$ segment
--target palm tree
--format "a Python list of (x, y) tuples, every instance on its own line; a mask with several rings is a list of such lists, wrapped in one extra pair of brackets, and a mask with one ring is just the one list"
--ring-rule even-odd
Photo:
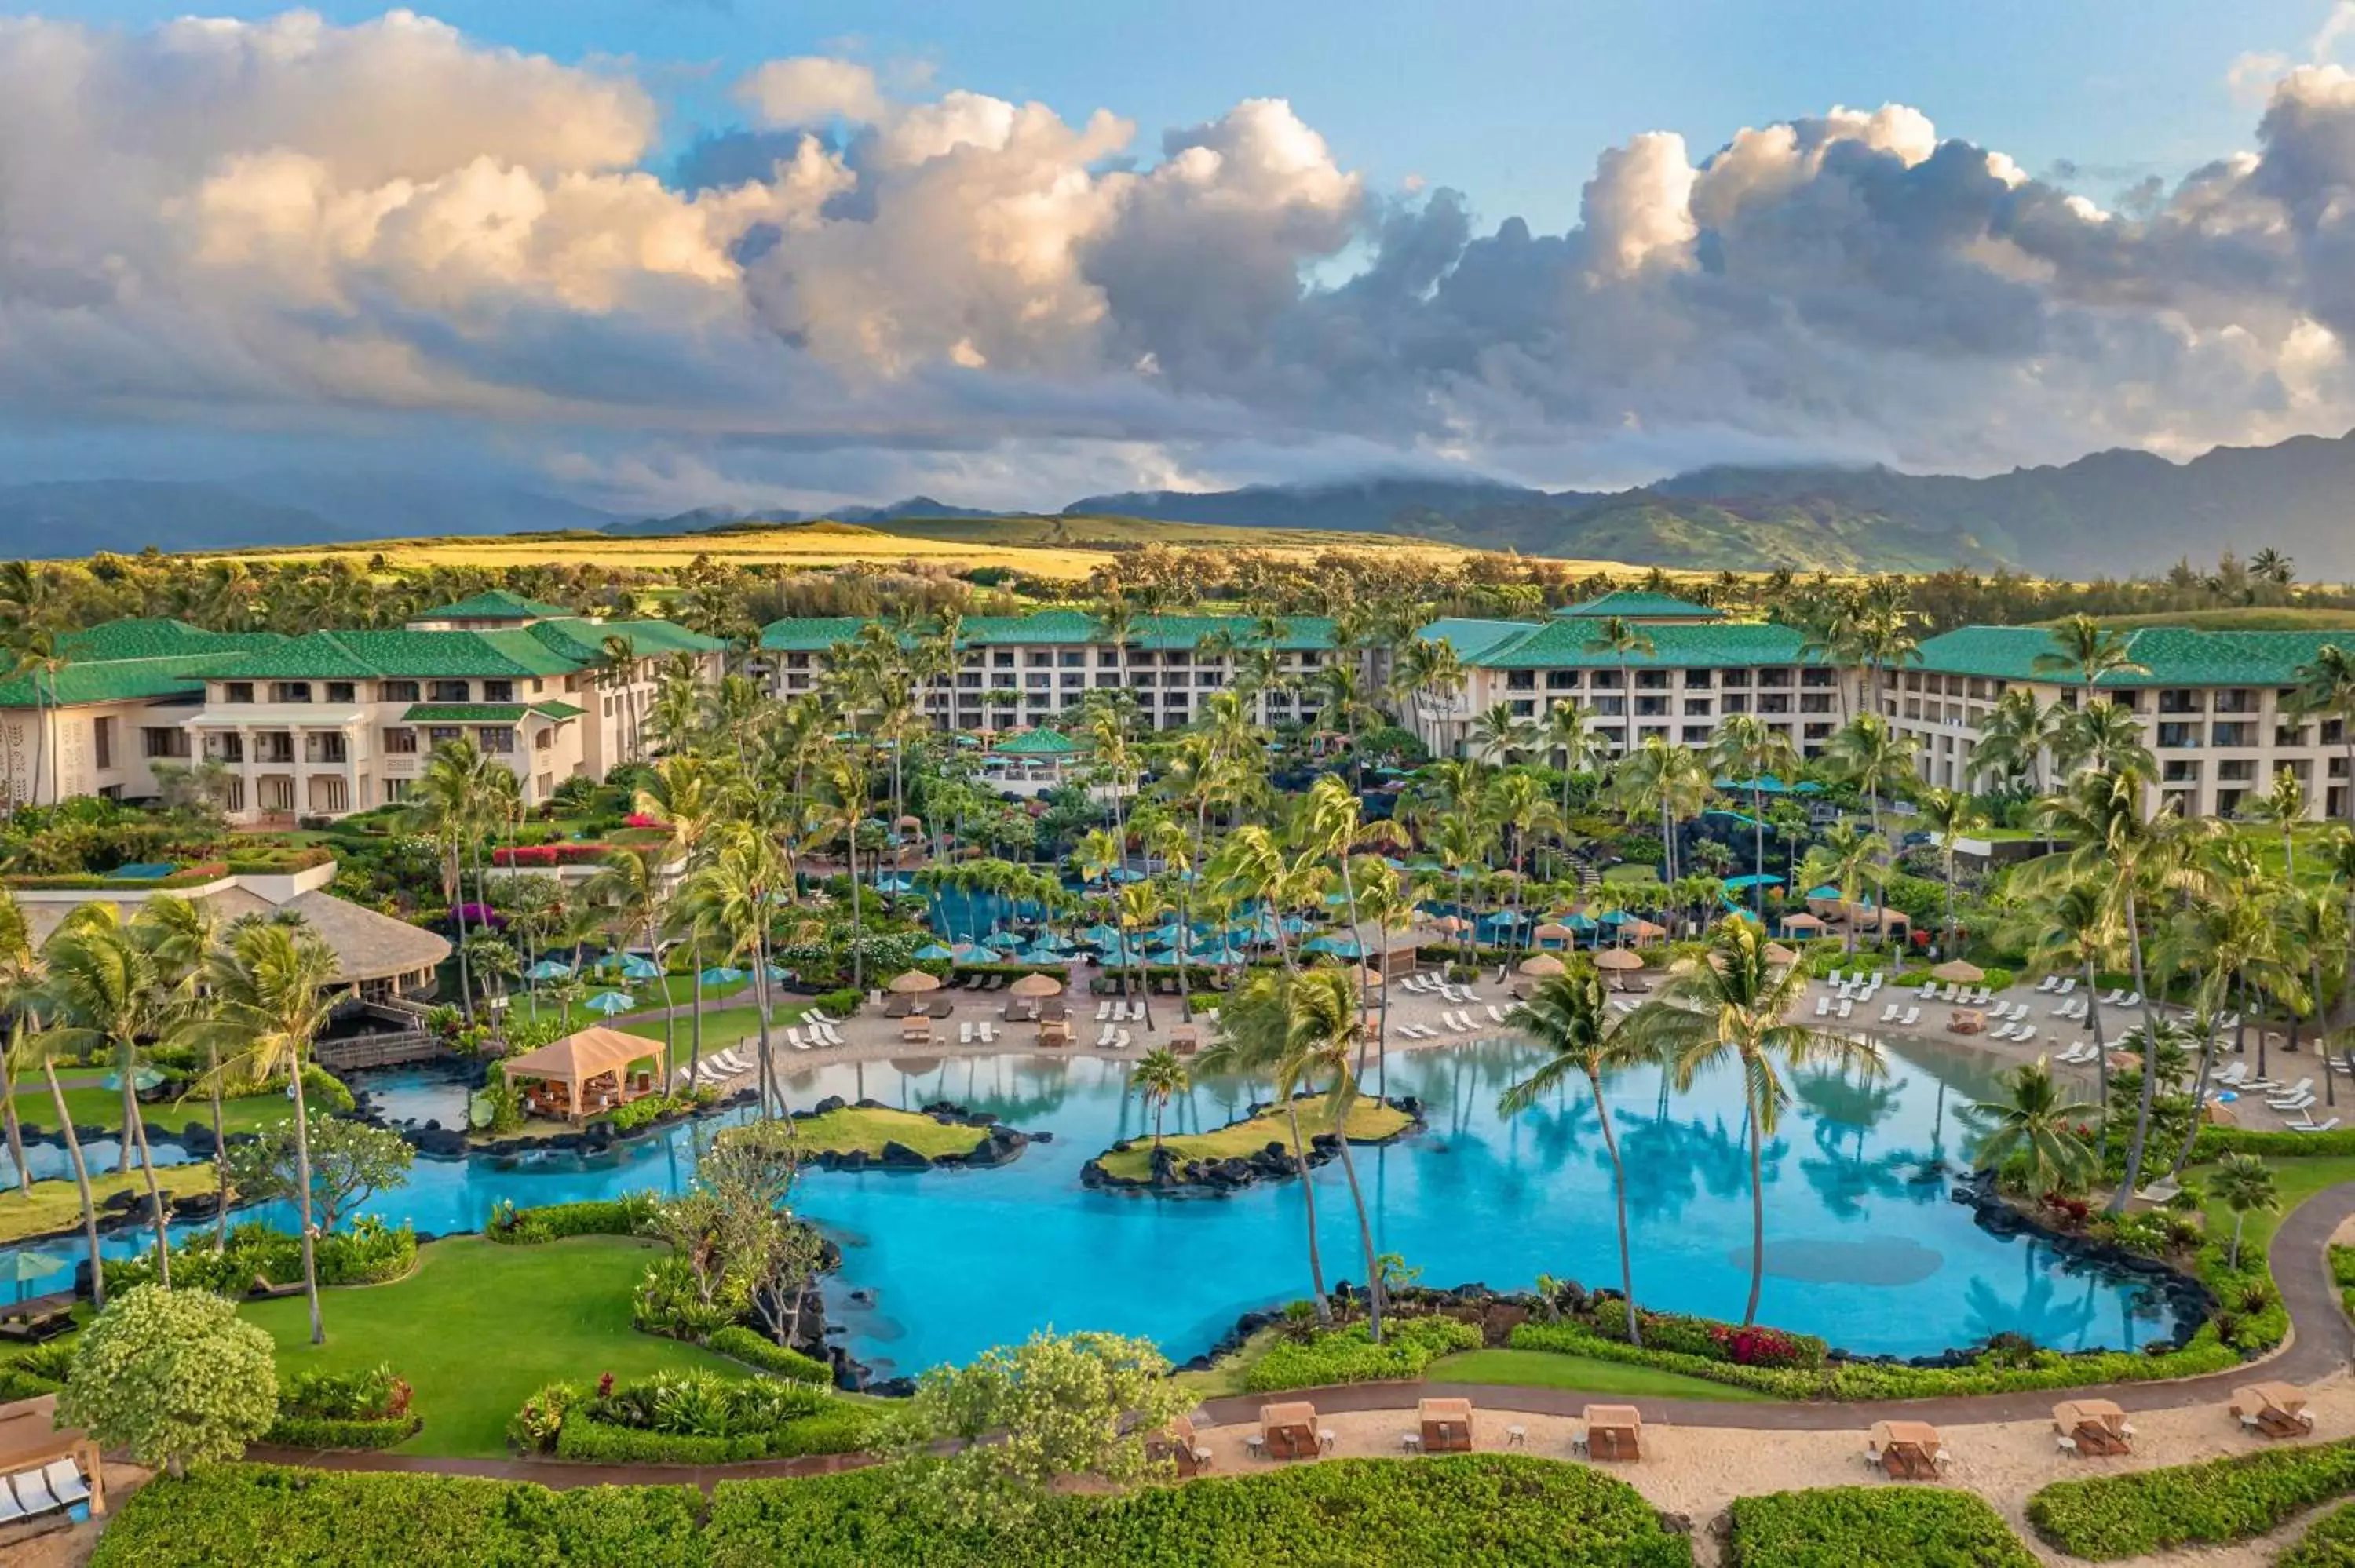
[(2228, 1268), (2236, 1271), (2245, 1217), (2250, 1213), (2271, 1213), (2278, 1211), (2280, 1196), (2274, 1174), (2256, 1155), (2229, 1152), (2222, 1157), (2209, 1181), (2210, 1192), (2233, 1213), (2235, 1223), (2228, 1256)]
[(0, 1047), (0, 1120), (4, 1120), (8, 1152), (25, 1198), (32, 1199), (32, 1181), (25, 1152), (16, 1098), (16, 1076), (32, 1065), (35, 1054), (27, 1040), (24, 1021), (37, 987), (37, 967), (27, 922), (13, 896), (0, 887), (0, 1011), (18, 1020), (4, 1047)]
[(1750, 784), (1753, 839), (1753, 911), (1763, 916), (1764, 894), (1764, 779), (1769, 774), (1781, 777), (1796, 772), (1800, 765), (1799, 754), (1787, 736), (1767, 726), (1755, 715), (1744, 713), (1724, 716), (1708, 750), (1710, 770)]
[(1521, 760), (1540, 738), (1534, 725), (1514, 714), (1508, 702), (1496, 703), (1474, 717), (1468, 738), (1475, 752), (1486, 759), (1508, 765)]
[(2055, 728), (2052, 748), (2056, 763), (2064, 773), (2086, 768), (2108, 771), (2135, 770), (2147, 777), (2157, 777), (2157, 764), (2146, 742), (2146, 732), (2138, 716), (2129, 708), (2104, 697), (2089, 701), (2083, 709), (2062, 715)]
[(2087, 877), (2050, 879), (2025, 890), (2031, 895), (2006, 940), (2027, 950), (2036, 967), (2047, 972), (2073, 972), (2085, 987), (2087, 1022), (2094, 1049), (2099, 1086), (2097, 1114), (2107, 1124), (2109, 1067), (2097, 977), (2113, 955), (2119, 939), (2119, 909), (2105, 885)]
[(1838, 887), (1847, 908), (1845, 953), (1854, 956), (1861, 895), (1866, 889), (1881, 887), (1886, 878), (1883, 858), (1887, 844), (1878, 832), (1859, 828), (1851, 820), (1843, 820), (1828, 830), (1820, 841), (1810, 848), (1799, 870), (1797, 881), (1807, 886), (1828, 885)]
[(2328, 643), (2317, 649), (2311, 660), (2296, 670), (2296, 686), (2292, 706), (2298, 712), (2339, 720), (2350, 782), (2349, 795), (2350, 821), (2355, 821), (2355, 656), (2336, 643)]
[(240, 1073), (250, 1079), (270, 1079), (283, 1072), (292, 1083), (303, 1268), (314, 1344), (325, 1342), (319, 1299), (311, 1195), (311, 1169), (304, 1072), (314, 1043), (329, 1020), (335, 999), (330, 991), (338, 967), (335, 952), (304, 922), (272, 920), (238, 925), (206, 958), (204, 971), (209, 1014), (197, 1030), (221, 1052), (223, 1073)]
[(1619, 691), (1623, 710), (1621, 751), (1631, 754), (1636, 745), (1635, 698), (1632, 683), (1632, 662), (1636, 655), (1650, 656), (1657, 651), (1653, 638), (1642, 626), (1617, 616), (1605, 617), (1582, 646), (1585, 652), (1609, 654), (1615, 662), (1619, 675)]
[(1542, 978), (1527, 1002), (1512, 1008), (1507, 1022), (1532, 1038), (1549, 1053), (1545, 1060), (1506, 1090), (1499, 1102), (1499, 1115), (1523, 1113), (1567, 1083), (1573, 1075), (1583, 1076), (1593, 1094), (1614, 1176), (1622, 1287), (1630, 1344), (1640, 1346), (1641, 1339), (1633, 1281), (1625, 1167), (1604, 1092), (1605, 1075), (1654, 1059), (1639, 1034), (1615, 1029), (1599, 971), (1582, 956), (1573, 955), (1561, 974)]
[(1171, 1101), (1189, 1088), (1191, 1080), (1187, 1066), (1173, 1050), (1164, 1047), (1152, 1050), (1142, 1058), (1130, 1076), (1130, 1086), (1154, 1111), (1154, 1150), (1157, 1154), (1162, 1147), (1164, 1113)]
[(1827, 776), (1857, 788), (1866, 798), (1874, 834), (1881, 833), (1881, 802), (1883, 792), (1901, 780), (1914, 778), (1914, 755), (1919, 744), (1913, 736), (1895, 728), (1882, 715), (1870, 712), (1858, 715), (1826, 740), (1818, 758)]
[(1290, 973), (1254, 972), (1219, 1014), (1217, 1041), (1200, 1056), (1201, 1069), (1209, 1074), (1271, 1072), (1278, 1080), (1275, 1097), (1284, 1112), (1293, 1159), (1301, 1176), (1307, 1262), (1312, 1280), (1312, 1301), (1319, 1323), (1330, 1323), (1330, 1302), (1323, 1277), (1315, 1189), (1306, 1159), (1307, 1147), (1301, 1132), (1293, 1086), (1286, 1084), (1284, 1065), (1291, 1057), (1289, 999)]
[(1706, 959), (1671, 980), (1622, 1024), (1622, 1031), (1671, 1065), (1676, 1088), (1688, 1091), (1700, 1073), (1731, 1061), (1741, 1070), (1746, 1110), (1753, 1225), (1751, 1284), (1742, 1323), (1756, 1320), (1764, 1275), (1763, 1141), (1774, 1133), (1790, 1092), (1777, 1068), (1798, 1069), (1819, 1062), (1873, 1076), (1886, 1070), (1878, 1048), (1870, 1043), (1787, 1021), (1806, 991), (1807, 978), (1803, 966), (1778, 967), (1768, 959), (1764, 936), (1746, 920), (1730, 915), (1714, 928)]
[(432, 838), (444, 861), (448, 894), (456, 917), (462, 1002), (468, 1014), (474, 1011), (471, 967), (464, 950), (466, 933), (464, 858), (469, 847), (478, 842), (483, 827), (484, 770), (491, 765), (473, 741), (461, 737), (438, 744), (428, 756), (400, 815), (405, 828)]
[[(602, 910), (620, 931), (645, 940), (650, 959), (662, 969), (659, 933), (670, 912), (670, 894), (657, 852), (622, 846), (610, 850), (598, 871), (582, 885), (582, 897), (587, 904)], [(666, 977), (658, 975), (655, 983), (661, 991), (664, 1016), (665, 1087), (677, 1083), (675, 1017)]]
[(1597, 771), (1608, 758), (1610, 749), (1593, 727), (1595, 712), (1563, 699), (1550, 705), (1538, 731), (1537, 745), (1541, 756), (1558, 760), (1563, 775), (1559, 808), (1565, 821), (1571, 814), (1571, 782), (1575, 776)]
[(1327, 1080), (1326, 1107), (1354, 1207), (1367, 1273), (1369, 1339), (1380, 1344), (1386, 1290), (1363, 1192), (1357, 1174), (1348, 1129), (1350, 1116), (1360, 1090), (1353, 1065), (1365, 1019), (1352, 975), (1343, 970), (1318, 969), (1291, 976), (1287, 1000), (1286, 1054), (1278, 1070), (1278, 1093), (1286, 1097), (1322, 1075)]
[(773, 838), (750, 822), (731, 820), (720, 824), (709, 861), (690, 874), (681, 891), (682, 915), (713, 936), (729, 959), (745, 959), (752, 974), (760, 1038), (759, 1098), (764, 1118), (782, 1109), (782, 1095), (773, 1067), (769, 936), (775, 899), (792, 891), (792, 874)]
[(2024, 1064), (2002, 1075), (1999, 1095), (1965, 1108), (1965, 1117), (1984, 1129), (1971, 1150), (1973, 1161), (1981, 1169), (2001, 1171), (2017, 1160), (2023, 1165), (2029, 1192), (2076, 1188), (2098, 1165), (2094, 1150), (2074, 1129), (2095, 1107), (2070, 1100), (2053, 1076), (2047, 1059), (2041, 1054), (2034, 1062)]
[(2279, 828), (2285, 858), (2285, 879), (2294, 885), (2296, 879), (2296, 829), (2307, 820), (2309, 802), (2306, 789), (2295, 773), (2286, 767), (2277, 770), (2266, 792), (2251, 802), (2244, 810), (2249, 819)]
[(2064, 618), (2051, 629), (2052, 650), (2036, 655), (2030, 667), (2036, 673), (2071, 677), (2082, 685), (2081, 710), (2092, 704), (2095, 685), (2106, 677), (2149, 674), (2149, 670), (2132, 658), (2133, 634), (2114, 631), (2088, 614), (2077, 613)]
[(20, 1017), (13, 1026), (9, 1055), (12, 1063), (22, 1054), (40, 1062), (76, 1181), (90, 1270), (94, 1308), (102, 1309), (105, 1302), (101, 1258), (94, 1198), (86, 1162), (63, 1091), (56, 1074), (54, 1054), (37, 1035), (32, 1035), (26, 1021)]
[(2065, 711), (2060, 705), (2040, 705), (2032, 685), (2021, 684), (2009, 687), (1996, 702), (1968, 758), (1969, 771), (1974, 780), (1992, 777), (2024, 788), (2030, 795), (2042, 792), (2044, 758), (2054, 749)]
[(2248, 561), (2247, 568), (2252, 577), (2278, 588), (2286, 588), (2296, 578), (2296, 564), (2294, 558), (2268, 546), (2254, 552)]
[(1943, 787), (1925, 789), (1918, 803), (1922, 818), (1939, 837), (1945, 888), (1941, 936), (1942, 949), (1951, 953), (1954, 940), (1954, 898), (1956, 875), (1956, 840), (1987, 821), (1985, 810), (1975, 796)]

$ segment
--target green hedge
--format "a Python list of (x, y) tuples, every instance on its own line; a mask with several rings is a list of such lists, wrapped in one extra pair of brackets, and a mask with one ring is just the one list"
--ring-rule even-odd
[(2047, 1542), (2075, 1556), (2103, 1561), (2141, 1555), (2186, 1544), (2227, 1544), (2267, 1534), (2306, 1509), (2355, 1491), (2355, 1438), (2325, 1444), (2272, 1448), (2203, 1463), (2052, 1483), (2031, 1496), (2026, 1507), (2029, 1521)]
[(2302, 1540), (2275, 1558), (2275, 1568), (2355, 1568), (2355, 1504), (2337, 1509), (2315, 1524)]
[(343, 1419), (282, 1414), (263, 1436), (264, 1443), (290, 1448), (368, 1450), (390, 1448), (422, 1430), (422, 1418), (414, 1415), (380, 1419)]
[(1724, 1562), (1732, 1568), (2036, 1568), (2037, 1559), (1987, 1502), (1972, 1494), (1946, 1489), (1859, 1486), (1784, 1492), (1734, 1499)]
[(1245, 1389), (1256, 1393), (1343, 1383), (1410, 1379), (1419, 1376), (1431, 1361), (1452, 1351), (1479, 1349), (1483, 1340), (1479, 1329), (1444, 1316), (1388, 1319), (1382, 1344), (1373, 1345), (1364, 1323), (1317, 1335), (1306, 1342), (1283, 1341), (1272, 1347), (1246, 1372)]
[(587, 1201), (519, 1208), (507, 1200), (496, 1204), (483, 1232), (486, 1241), (509, 1245), (536, 1245), (560, 1238), (587, 1234), (633, 1235), (640, 1233), (660, 1202), (652, 1191), (639, 1191), (607, 1201)]
[(730, 1325), (710, 1334), (704, 1343), (712, 1351), (791, 1381), (829, 1386), (833, 1383), (833, 1370), (825, 1362), (773, 1342), (741, 1325)]
[(662, 1433), (597, 1421), (577, 1409), (566, 1415), (554, 1451), (558, 1458), (584, 1463), (625, 1464), (716, 1465), (764, 1458), (858, 1453), (874, 1439), (879, 1419), (865, 1407), (841, 1404), (765, 1431), (724, 1436)]
[(1402, 1564), (1547, 1563), (1561, 1568), (1690, 1568), (1691, 1548), (1630, 1485), (1588, 1467), (1521, 1456), (1468, 1455), (1400, 1462), (1349, 1458), (1140, 1489), (1117, 1497), (1052, 1496), (1019, 1527), (994, 1531), (906, 1504), (889, 1468), (802, 1479), (723, 1483), (716, 1491), (707, 1531), (712, 1568), (871, 1568), (877, 1564), (925, 1564), (939, 1568), (993, 1568), (1010, 1563), (1052, 1563), (1057, 1568), (1266, 1568), (1266, 1564), (1315, 1563), (1319, 1568), (1396, 1568)]
[(703, 1568), (710, 1558), (698, 1522), (703, 1498), (691, 1487), (598, 1487), (561, 1492), (529, 1484), (423, 1474), (341, 1473), (304, 1468), (236, 1465), (202, 1467), (177, 1480), (159, 1476), (122, 1505), (97, 1542), (90, 1568), (511, 1568), (574, 1563), (604, 1568)]

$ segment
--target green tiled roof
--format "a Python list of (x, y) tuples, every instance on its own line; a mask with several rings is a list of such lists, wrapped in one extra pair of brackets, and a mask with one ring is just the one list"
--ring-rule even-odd
[(1725, 620), (1724, 612), (1672, 596), (1638, 590), (1621, 589), (1608, 592), (1592, 599), (1554, 611), (1557, 616), (1574, 618), (1625, 618), (1676, 617), (1711, 621)]
[(1760, 622), (1661, 623), (1641, 628), (1653, 645), (1651, 652), (1637, 651), (1625, 656), (1587, 646), (1595, 639), (1597, 625), (1584, 618), (1557, 618), (1517, 639), (1502, 641), (1463, 662), (1476, 667), (1510, 669), (1612, 668), (1733, 667), (1822, 663), (1820, 657), (1802, 657), (1803, 634), (1792, 628)]
[(995, 744), (989, 750), (999, 754), (1019, 756), (1060, 756), (1073, 754), (1083, 748), (1071, 737), (1051, 729), (1035, 728), (1021, 732), (1010, 739)]
[[(2297, 683), (2296, 671), (2326, 645), (2355, 646), (2355, 633), (2319, 631), (2216, 631), (2147, 626), (2126, 633), (2129, 659), (2149, 673), (2112, 673), (2096, 682), (2104, 688), (2217, 685), (2285, 686)], [(2050, 630), (2042, 627), (1966, 627), (1923, 641), (1919, 668), (1931, 672), (2001, 679), (2074, 684), (2075, 676), (2035, 668), (2037, 656), (2059, 652)]]
[(569, 617), (574, 612), (563, 607), (530, 599), (503, 589), (493, 589), (412, 616), (411, 620), (476, 620), (507, 619), (521, 620)]
[(586, 710), (569, 703), (550, 700), (533, 703), (531, 706), (532, 710), (545, 717), (556, 720), (564, 720), (581, 716)]
[(516, 724), (533, 713), (554, 721), (579, 717), (584, 710), (559, 701), (528, 704), (413, 704), (402, 713), (400, 722), (429, 724)]
[[(118, 620), (69, 633), (59, 639), (59, 652), (65, 662), (57, 671), (40, 674), (38, 702), (66, 705), (154, 698), (202, 692), (201, 672), (257, 649), (264, 649), (282, 641), (275, 632), (215, 633), (177, 620), (158, 618)], [(36, 677), (29, 672), (0, 683), (0, 709), (37, 706)]]
[[(962, 648), (1004, 645), (1089, 645), (1107, 642), (1103, 622), (1090, 612), (1073, 609), (1056, 609), (1004, 617), (971, 616), (963, 620)], [(1143, 651), (1192, 650), (1208, 638), (1223, 633), (1242, 648), (1258, 644), (1257, 620), (1241, 616), (1170, 615), (1134, 617), (1125, 646)], [(769, 651), (815, 652), (855, 639), (865, 621), (856, 617), (788, 618), (764, 627), (760, 646)], [(1284, 618), (1284, 633), (1274, 645), (1283, 651), (1322, 650), (1333, 647), (1333, 622), (1318, 616)]]
[(858, 617), (789, 618), (772, 622), (762, 629), (759, 645), (764, 650), (781, 652), (825, 652), (838, 643), (854, 641), (863, 621)]
[(575, 673), (582, 661), (559, 656), (525, 630), (478, 631), (414, 631), (407, 630), (325, 630), (293, 638), (270, 648), (240, 654), (205, 672), (212, 679), (431, 678), (553, 676)]
[(666, 620), (655, 620), (596, 622), (568, 615), (534, 623), (521, 631), (559, 654), (584, 665), (602, 659), (605, 641), (612, 637), (627, 638), (636, 656), (644, 658), (681, 652), (698, 652), (719, 651), (727, 644)]
[(1454, 647), (1460, 660), (1470, 662), (1509, 640), (1521, 637), (1536, 629), (1533, 622), (1462, 618), (1443, 618), (1422, 627), (1417, 633), (1418, 640), (1444, 642)]

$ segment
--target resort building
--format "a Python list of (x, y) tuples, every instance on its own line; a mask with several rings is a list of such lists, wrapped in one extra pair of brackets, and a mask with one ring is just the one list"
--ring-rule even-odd
[(188, 762), (188, 738), (180, 726), (204, 697), (203, 672), (229, 658), (265, 649), (284, 640), (272, 632), (217, 634), (169, 618), (118, 620), (59, 637), (54, 662), (0, 682), (0, 801), (12, 808), (85, 796), (138, 800), (160, 793), (154, 764)]
[[(1517, 720), (1542, 724), (1550, 709), (1567, 702), (1593, 712), (1594, 732), (1616, 753), (1640, 746), (1653, 736), (1694, 747), (1708, 746), (1723, 716), (1753, 713), (1808, 757), (1842, 724), (1838, 671), (1802, 651), (1804, 634), (1785, 625), (1732, 621), (1717, 610), (1664, 595), (1621, 590), (1558, 611), (1543, 621), (1448, 619), (1423, 627), (1418, 636), (1452, 646), (1462, 669), (1463, 683), (1452, 692), (1426, 692), (1412, 697), (1401, 717), (1435, 755), (1463, 756), (1473, 747), (1472, 730), (1480, 715), (1501, 703)], [(1617, 620), (1633, 634), (1631, 646), (1614, 648), (1605, 639), (1606, 626)]]
[[(2299, 668), (2344, 634), (2284, 631), (2211, 631), (2175, 628), (2144, 628), (2127, 632), (2127, 658), (2142, 670), (2103, 676), (2096, 693), (2136, 715), (2158, 768), (2154, 800), (2188, 816), (2236, 816), (2285, 769), (2305, 787), (2310, 814), (2320, 820), (2347, 816), (2349, 781), (2342, 721), (2296, 714), (2292, 700)], [(1986, 789), (1990, 781), (1977, 776), (1972, 758), (1998, 699), (2018, 687), (2032, 692), (2039, 705), (2077, 706), (2083, 683), (2067, 674), (2037, 669), (2038, 657), (2056, 652), (2050, 631), (2035, 627), (1969, 627), (1923, 641), (1918, 662), (1881, 675), (1881, 708), (1894, 726), (1919, 741), (1918, 768), (1924, 781), (1944, 787)]]
[(180, 720), (192, 755), (227, 768), (226, 811), (233, 821), (268, 824), (304, 817), (335, 817), (402, 800), (437, 745), (464, 736), (517, 775), (526, 806), (540, 805), (569, 777), (601, 779), (616, 764), (645, 756), (645, 725), (664, 668), (684, 656), (704, 683), (719, 679), (724, 643), (663, 620), (597, 621), (500, 591), (421, 612), (399, 630), (322, 630), (213, 661), (201, 670), (202, 705)]
[[(1304, 688), (1335, 655), (1332, 622), (1325, 618), (1284, 617), (1273, 642), (1261, 636), (1261, 622), (1251, 618), (1195, 615), (1138, 615), (1116, 644), (1095, 616), (1078, 610), (1049, 610), (1014, 617), (969, 617), (962, 622), (954, 670), (928, 683), (922, 692), (925, 714), (938, 728), (975, 731), (1036, 727), (1078, 707), (1091, 689), (1126, 691), (1149, 728), (1180, 728), (1199, 712), (1209, 694), (1234, 683), (1254, 661), (1271, 661), (1271, 672), (1284, 679), (1254, 696), (1255, 722), (1275, 725), (1295, 722), (1316, 709), (1318, 699)], [(774, 695), (787, 700), (816, 690), (842, 647), (855, 641), (867, 621), (855, 617), (784, 619), (764, 628), (760, 642)]]

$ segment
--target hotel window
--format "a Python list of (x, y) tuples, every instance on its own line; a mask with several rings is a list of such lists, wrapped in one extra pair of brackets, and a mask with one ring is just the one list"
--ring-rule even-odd
[(413, 680), (385, 680), (378, 683), (378, 700), (386, 702), (414, 702), (419, 700), (420, 689), (419, 683)]
[(325, 684), (325, 701), (329, 703), (351, 703), (357, 700), (357, 687), (354, 682), (330, 682)]
[(512, 703), (515, 699), (514, 683), (509, 680), (490, 680), (484, 683), (483, 697), (485, 702), (496, 703)]
[(226, 683), (223, 690), (223, 702), (230, 704), (251, 704), (254, 700), (254, 687), (250, 682), (231, 682)]
[(431, 701), (441, 704), (464, 703), (470, 699), (469, 683), (463, 681), (439, 680), (429, 683), (428, 693)]
[(383, 749), (387, 755), (414, 755), (418, 749), (418, 735), (412, 727), (386, 728), (382, 733)]
[(186, 731), (174, 728), (149, 727), (143, 730), (144, 755), (149, 758), (187, 758), (190, 754), (190, 741)]
[(92, 729), (95, 767), (101, 770), (110, 769), (112, 766), (115, 719), (111, 716), (93, 719)]
[(437, 747), (458, 739), (463, 732), (455, 726), (431, 726), (426, 731), (426, 741), (430, 747)]
[(311, 702), (311, 687), (308, 682), (281, 682), (273, 683), (272, 690), (272, 699), (274, 704), (307, 704)]
[(477, 730), (481, 749), (486, 753), (498, 754), (510, 753), (515, 750), (515, 729), (506, 726), (484, 726)]
[(1566, 670), (1547, 671), (1545, 684), (1548, 691), (1574, 690), (1578, 684), (1578, 672)]

